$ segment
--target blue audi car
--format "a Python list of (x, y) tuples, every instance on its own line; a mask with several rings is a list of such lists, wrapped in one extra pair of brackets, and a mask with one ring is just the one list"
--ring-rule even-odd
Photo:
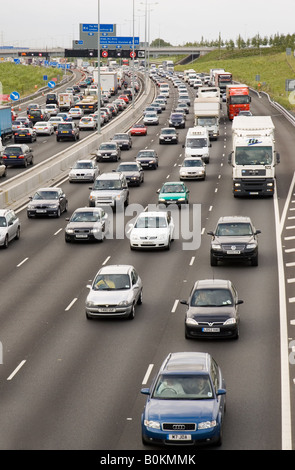
[(222, 445), (222, 432), (225, 409), (225, 397), (226, 391), (224, 379), (220, 368), (214, 359), (210, 354), (201, 352), (177, 352), (170, 353), (163, 363), (150, 388), (143, 388), (140, 392), (148, 396), (142, 416), (142, 442), (146, 445), (184, 445), (207, 444)]

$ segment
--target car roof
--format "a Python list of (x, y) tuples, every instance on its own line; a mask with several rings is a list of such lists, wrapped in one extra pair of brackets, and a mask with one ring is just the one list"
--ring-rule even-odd
[(43, 187), (39, 188), (36, 192), (43, 191), (59, 191), (62, 189), (58, 187)]
[(108, 179), (120, 179), (122, 177), (122, 173), (118, 172), (105, 172), (107, 173), (103, 173), (96, 178), (97, 180)]
[(219, 279), (202, 279), (204, 280), (199, 280), (195, 282), (194, 288), (229, 288), (231, 281), (227, 280)]
[(252, 223), (250, 217), (246, 216), (224, 216), (219, 218), (218, 223), (235, 223), (239, 222), (248, 223)]
[(138, 215), (138, 217), (147, 217), (145, 216), (152, 217), (156, 217), (161, 216), (165, 217), (167, 216), (167, 212), (163, 211), (149, 211), (145, 212), (145, 211)]
[(164, 362), (162, 368), (162, 372), (170, 372), (174, 373), (191, 372), (208, 372), (210, 369), (210, 361), (211, 357), (209, 353), (201, 352), (178, 352), (174, 353), (170, 353)]
[(85, 211), (90, 212), (88, 211), (93, 212), (100, 212), (104, 210), (102, 207), (94, 207), (84, 206), (86, 207), (82, 207), (75, 209), (74, 213), (79, 212), (83, 212)]
[(100, 274), (104, 274), (111, 273), (113, 274), (118, 273), (125, 274), (129, 272), (133, 267), (132, 265), (127, 265), (124, 264), (120, 265), (111, 265), (103, 266), (99, 271)]

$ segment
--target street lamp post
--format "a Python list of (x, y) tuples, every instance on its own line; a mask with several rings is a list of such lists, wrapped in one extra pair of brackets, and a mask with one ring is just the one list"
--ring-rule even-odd
[(98, 106), (97, 111), (98, 117), (97, 121), (98, 123), (97, 128), (97, 132), (99, 136), (101, 133), (101, 111), (100, 113), (101, 107), (101, 90), (100, 69), (100, 0), (98, 0), (98, 52), (97, 56), (98, 55), (97, 59), (98, 59), (97, 63), (98, 73), (97, 79), (98, 99)]

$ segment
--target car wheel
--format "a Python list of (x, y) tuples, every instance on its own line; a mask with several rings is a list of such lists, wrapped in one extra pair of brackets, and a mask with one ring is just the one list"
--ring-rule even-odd
[(135, 307), (133, 303), (131, 311), (128, 317), (129, 320), (133, 320), (135, 316)]
[(4, 249), (7, 249), (8, 247), (8, 243), (9, 243), (8, 239), (8, 235), (6, 235), (3, 246)]
[(24, 162), (24, 167), (27, 168), (28, 164), (27, 159), (25, 159)]
[(216, 258), (211, 254), (210, 257), (210, 265), (213, 266), (217, 266), (218, 262)]
[(253, 258), (251, 260), (251, 266), (258, 266), (258, 254)]
[(33, 165), (33, 156), (30, 162), (30, 165)]
[(142, 304), (143, 300), (143, 291), (141, 290), (139, 297), (137, 301), (137, 304), (140, 305)]
[(168, 243), (166, 249), (166, 250), (170, 250), (171, 246), (171, 240), (169, 237)]
[(59, 218), (61, 216), (61, 212), (60, 207), (59, 207), (56, 214), (56, 218)]
[(17, 241), (20, 237), (20, 227), (18, 227), (16, 233), (15, 238)]

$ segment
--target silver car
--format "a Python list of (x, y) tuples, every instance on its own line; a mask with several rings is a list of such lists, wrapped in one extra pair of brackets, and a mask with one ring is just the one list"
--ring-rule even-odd
[(156, 112), (146, 112), (144, 115), (143, 119), (143, 123), (146, 125), (157, 125), (159, 124), (159, 120), (158, 115)]
[(83, 181), (88, 182), (94, 182), (97, 177), (100, 173), (100, 171), (98, 167), (94, 161), (90, 159), (82, 159), (77, 161), (71, 169), (69, 173), (69, 181), (70, 183)]
[(129, 319), (134, 319), (136, 305), (142, 304), (142, 298), (143, 286), (142, 281), (135, 268), (131, 265), (109, 265), (101, 268), (96, 275), (92, 285), (87, 286), (90, 290), (86, 300), (86, 319), (99, 318), (125, 317)]
[(0, 209), (0, 245), (7, 249), (9, 242), (13, 239), (20, 239), (20, 221), (13, 210), (7, 209)]

